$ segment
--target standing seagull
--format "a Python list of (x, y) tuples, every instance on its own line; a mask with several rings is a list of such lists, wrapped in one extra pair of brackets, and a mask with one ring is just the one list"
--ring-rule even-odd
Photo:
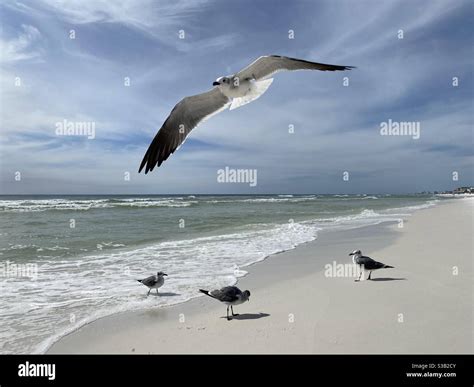
[(360, 279), (364, 270), (370, 270), (369, 277), (366, 279), (371, 280), (371, 275), (372, 271), (384, 268), (395, 268), (392, 266), (386, 265), (380, 262), (374, 260), (369, 257), (362, 255), (361, 250), (356, 250), (349, 254), (352, 258), (354, 264), (358, 264), (360, 267), (360, 274), (356, 282), (361, 280)]
[(151, 143), (139, 167), (139, 173), (145, 167), (145, 174), (154, 169), (156, 165), (160, 166), (185, 140), (188, 135), (199, 123), (224, 110), (230, 106), (230, 110), (240, 107), (258, 98), (266, 91), (273, 81), (273, 78), (268, 78), (273, 74), (280, 71), (308, 70), (337, 71), (351, 70), (354, 66), (343, 66), (319, 63), (276, 55), (261, 56), (247, 67), (232, 75), (217, 78), (213, 83), (213, 88), (207, 92), (183, 98), (173, 109)]
[(234, 314), (233, 309), (233, 305), (238, 305), (244, 303), (245, 301), (249, 301), (250, 291), (246, 290), (243, 292), (238, 288), (234, 286), (230, 286), (217, 290), (208, 291), (206, 290), (200, 289), (200, 293), (201, 292), (226, 304), (227, 306), (227, 320), (232, 320), (229, 316), (229, 305), (231, 309), (232, 316), (238, 316), (238, 314)]
[(159, 288), (164, 284), (164, 276), (168, 276), (167, 274), (162, 272), (158, 272), (156, 276), (154, 275), (151, 276), (141, 280), (136, 280), (139, 282), (148, 287), (149, 289), (147, 296), (148, 296), (153, 288), (157, 289), (156, 290), (156, 293), (159, 294), (158, 289)]

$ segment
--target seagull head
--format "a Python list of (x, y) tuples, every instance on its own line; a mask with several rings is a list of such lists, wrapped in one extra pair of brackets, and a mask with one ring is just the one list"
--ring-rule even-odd
[(166, 273), (160, 271), (160, 272), (157, 273), (158, 278), (159, 277), (168, 276)]
[(249, 301), (250, 296), (250, 292), (249, 290), (245, 290), (243, 293), (243, 296), (244, 300)]
[(213, 83), (213, 86), (222, 86), (227, 85), (229, 86), (231, 82), (229, 77), (227, 77), (223, 76), (225, 77), (220, 77), (216, 79)]
[(361, 250), (355, 250), (348, 255), (350, 256), (360, 256), (362, 255)]

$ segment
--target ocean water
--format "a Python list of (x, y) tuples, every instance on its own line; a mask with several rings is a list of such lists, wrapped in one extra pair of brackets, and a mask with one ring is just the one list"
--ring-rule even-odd
[[(196, 289), (218, 287), (233, 284), (246, 273), (246, 267), (275, 253), (291, 249), (298, 245), (316, 239), (320, 230), (358, 227), (388, 221), (396, 221), (419, 209), (432, 206), (441, 200), (430, 195), (285, 195), (251, 196), (148, 196), (0, 196), (0, 353), (42, 353), (59, 337), (97, 318), (122, 311), (157, 307), (186, 301), (199, 295)], [(160, 296), (146, 296), (147, 289), (135, 280), (158, 272), (163, 271), (169, 274)]]

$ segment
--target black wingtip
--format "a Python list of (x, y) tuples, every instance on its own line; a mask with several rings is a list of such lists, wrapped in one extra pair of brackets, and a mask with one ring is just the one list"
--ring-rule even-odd
[(147, 159), (147, 155), (146, 154), (139, 168), (138, 173), (141, 173), (144, 168), (145, 168), (144, 172), (145, 176), (148, 172), (153, 170), (153, 167), (150, 167), (150, 164)]
[[(143, 158), (139, 168), (138, 173), (142, 173), (141, 172), (147, 163), (148, 155), (148, 149), (144, 157), (145, 158)], [(145, 173), (146, 175), (146, 170)]]
[(209, 291), (201, 289), (199, 289), (200, 292), (205, 294), (208, 295), (209, 295)]
[(328, 71), (348, 71), (358, 68), (354, 66), (337, 66), (337, 68), (331, 69)]

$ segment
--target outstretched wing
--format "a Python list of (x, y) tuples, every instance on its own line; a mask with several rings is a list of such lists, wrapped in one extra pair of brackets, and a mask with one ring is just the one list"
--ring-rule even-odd
[(139, 172), (145, 167), (145, 174), (154, 169), (156, 165), (160, 166), (184, 141), (191, 130), (204, 120), (226, 108), (230, 102), (228, 98), (221, 93), (216, 87), (205, 93), (192, 96), (186, 97), (179, 102), (173, 109), (161, 128), (155, 136), (148, 149), (140, 165)]
[(312, 62), (304, 60), (281, 56), (275, 55), (268, 56), (262, 56), (260, 57), (248, 66), (235, 75), (240, 79), (247, 79), (249, 78), (257, 80), (264, 79), (277, 72), (282, 71), (309, 70), (332, 71), (340, 71), (349, 70), (356, 67), (350, 66), (343, 66), (320, 63)]

